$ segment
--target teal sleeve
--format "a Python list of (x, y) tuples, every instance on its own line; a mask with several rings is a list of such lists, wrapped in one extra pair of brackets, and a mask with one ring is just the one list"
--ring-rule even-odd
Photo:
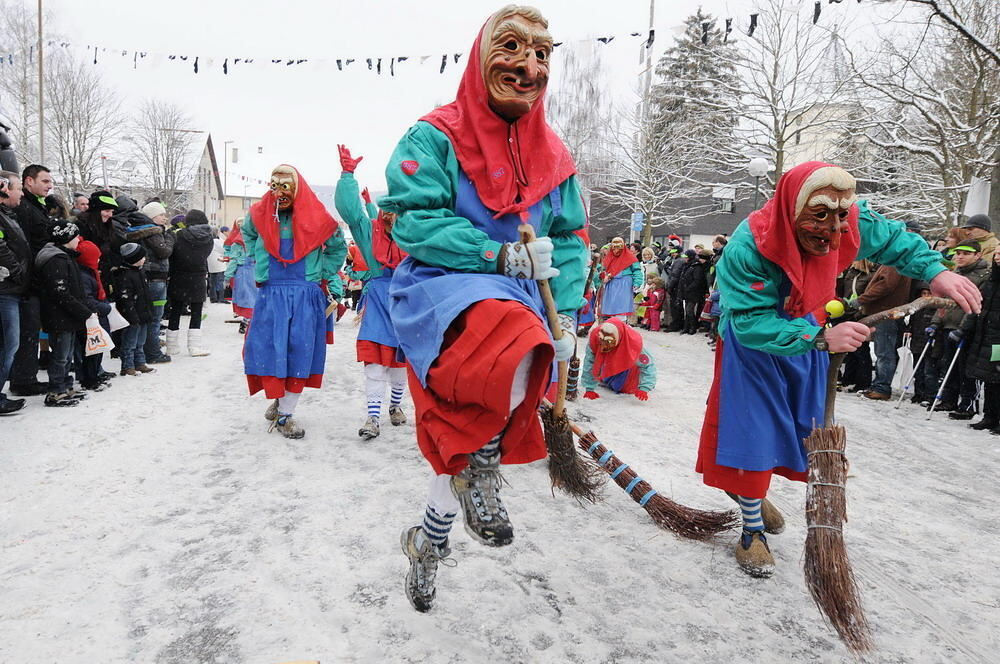
[(375, 220), (378, 215), (378, 210), (377, 206), (373, 203), (365, 203), (365, 210), (367, 215), (370, 220)]
[(581, 381), (585, 391), (594, 391), (597, 386), (597, 381), (593, 374), (593, 367), (595, 359), (594, 354), (590, 346), (589, 339), (585, 341), (586, 345), (586, 349), (585, 356), (581, 372)]
[(339, 274), (340, 270), (344, 263), (347, 253), (347, 247), (342, 229), (339, 225), (336, 231), (326, 242), (323, 249), (323, 256), (324, 260), (322, 276), (327, 282), (327, 288), (332, 295), (339, 300), (343, 297), (343, 284)]
[(641, 288), (645, 281), (644, 272), (641, 266), (641, 263), (637, 262), (632, 264), (630, 267), (631, 275), (634, 288)]
[(225, 273), (225, 278), (228, 279), (234, 277), (235, 273), (239, 267), (245, 263), (246, 257), (246, 251), (243, 246), (237, 243), (234, 243), (227, 248), (229, 260), (226, 266)]
[[(357, 181), (352, 173), (343, 172), (337, 184), (335, 191), (335, 206), (338, 213), (347, 224), (351, 232), (352, 237), (359, 248), (365, 261), (373, 273), (381, 272), (381, 267), (374, 257), (372, 246), (372, 222), (363, 208)], [(363, 272), (364, 277), (351, 277), (361, 279), (368, 277), (367, 272)]]
[(787, 320), (780, 317), (777, 311), (780, 283), (782, 275), (777, 267), (767, 261), (758, 253), (748, 230), (743, 225), (741, 237), (734, 233), (734, 240), (728, 244), (717, 270), (721, 306), (739, 342), (749, 348), (776, 355), (789, 356), (803, 354), (813, 349), (813, 341), (821, 328), (802, 318)]
[(584, 304), (584, 283), (586, 279), (588, 250), (583, 241), (575, 232), (584, 228), (586, 215), (581, 194), (575, 177), (570, 177), (560, 185), (560, 196), (562, 203), (560, 214), (553, 216), (547, 232), (553, 243), (553, 266), (561, 272), (557, 277), (549, 280), (557, 310), (561, 313), (573, 316)]
[(861, 248), (858, 255), (858, 260), (867, 259), (879, 264), (892, 265), (903, 275), (919, 280), (929, 282), (940, 273), (948, 270), (941, 262), (942, 258), (941, 254), (931, 249), (919, 234), (907, 232), (903, 222), (890, 220), (870, 208), (868, 202), (863, 200), (858, 203), (860, 211), (859, 226), (861, 237)]
[(259, 236), (256, 230), (251, 217), (248, 212), (241, 226), (241, 233), (244, 239), (245, 249), (249, 255), (254, 255), (257, 242)]
[(418, 122), (399, 142), (386, 168), (386, 177), (389, 193), (378, 201), (384, 210), (397, 213), (398, 217), (393, 227), (393, 236), (399, 247), (420, 262), (461, 272), (482, 273), (496, 273), (501, 244), (490, 239), (486, 233), (475, 228), (469, 220), (454, 213), (454, 205), (459, 166), (450, 142), (445, 135), (425, 122)]
[[(638, 364), (640, 372), (638, 389), (649, 392), (655, 388), (657, 380), (657, 368), (650, 355), (643, 349)], [(647, 361), (643, 363), (641, 357), (645, 357)]]

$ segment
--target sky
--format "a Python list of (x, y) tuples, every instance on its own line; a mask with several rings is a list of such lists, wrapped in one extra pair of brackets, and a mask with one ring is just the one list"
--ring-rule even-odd
[[(373, 0), (347, 2), (340, 0), (174, 0), (168, 5), (148, 0), (43, 0), (52, 17), (51, 26), (86, 56), (86, 45), (101, 46), (97, 66), (121, 96), (124, 108), (131, 108), (147, 97), (178, 103), (192, 118), (192, 129), (210, 132), (223, 169), (223, 144), (238, 148), (238, 162), (226, 161), (230, 194), (241, 195), (261, 186), (255, 183), (245, 185), (241, 177), (266, 179), (274, 165), (286, 162), (295, 165), (309, 182), (332, 185), (340, 175), (336, 144), (343, 143), (365, 158), (357, 177), (374, 191), (384, 190), (384, 166), (400, 137), (422, 114), (453, 99), (465, 62), (449, 60), (445, 73), (439, 73), (441, 54), (466, 53), (486, 17), (505, 3), (464, 0)], [(604, 48), (612, 95), (625, 98), (633, 93), (640, 70), (641, 39), (628, 34), (648, 31), (649, 0), (537, 0), (533, 3), (548, 18), (555, 41), (571, 43), (606, 35), (618, 37)], [(735, 29), (745, 30), (757, 0), (656, 0), (654, 59), (669, 45), (685, 17), (700, 7), (722, 18), (733, 16)], [(410, 56), (391, 76), (368, 71), (363, 59), (382, 57), (384, 67), (395, 56)], [(823, 4), (823, 22), (861, 13), (855, 3)], [(226, 76), (221, 67), (226, 58), (255, 58), (254, 65), (232, 66)], [(142, 50), (150, 55), (136, 65), (120, 51)], [(311, 60), (296, 66), (270, 64), (271, 58)], [(559, 57), (553, 63), (550, 92), (559, 86)], [(359, 61), (339, 72), (334, 59), (354, 58)], [(813, 1), (802, 0), (800, 10), (811, 14)], [(167, 60), (169, 54), (189, 56), (187, 62)], [(193, 57), (198, 56), (200, 73), (193, 73)], [(432, 56), (422, 65), (416, 56)]]

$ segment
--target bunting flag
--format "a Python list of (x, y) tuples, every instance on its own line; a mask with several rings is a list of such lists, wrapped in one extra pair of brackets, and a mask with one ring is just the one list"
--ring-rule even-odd
[(749, 29), (747, 33), (748, 37), (752, 37), (756, 29), (758, 20), (758, 14), (755, 13), (750, 15), (750, 24)]
[(813, 24), (817, 23), (820, 17), (822, 11), (822, 7), (821, 0), (816, 0), (814, 5), (813, 20)]
[(732, 29), (732, 19), (728, 17), (725, 21), (725, 29), (723, 42), (728, 43), (729, 34), (731, 33)]

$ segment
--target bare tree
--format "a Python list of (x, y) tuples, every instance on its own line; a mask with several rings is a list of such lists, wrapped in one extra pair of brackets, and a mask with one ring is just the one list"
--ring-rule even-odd
[(93, 67), (65, 52), (56, 52), (47, 59), (45, 90), (47, 100), (46, 127), (49, 133), (47, 143), (55, 157), (63, 185), (70, 191), (86, 190), (96, 186), (101, 154), (112, 150), (118, 138), (123, 121), (116, 93), (104, 84)]
[[(968, 11), (969, 3), (962, 0), (902, 0), (905, 2), (926, 7), (928, 12), (927, 18), (928, 22), (938, 18), (946, 25), (967, 40), (972, 47), (980, 51), (1000, 66), (1000, 47), (996, 42), (996, 29), (992, 32), (979, 30), (979, 26), (970, 25)], [(898, 0), (879, 0), (883, 2), (894, 2)], [(985, 0), (987, 4), (994, 0)]]
[(193, 121), (178, 105), (148, 98), (138, 109), (131, 127), (133, 144), (136, 160), (142, 165), (148, 188), (152, 196), (157, 196), (169, 210), (182, 208), (186, 189), (190, 189), (190, 182), (195, 166), (196, 156), (192, 150), (196, 135), (188, 129)]
[(19, 161), (25, 164), (37, 162), (38, 158), (38, 70), (34, 55), (37, 42), (37, 15), (20, 2), (0, 0), (0, 51), (10, 54), (11, 61), (6, 63), (0, 71), (0, 89), (3, 93), (3, 106), (14, 125), (11, 134)]

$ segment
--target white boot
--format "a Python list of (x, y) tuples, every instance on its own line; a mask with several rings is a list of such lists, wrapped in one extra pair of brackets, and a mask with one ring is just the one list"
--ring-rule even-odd
[(190, 356), (207, 356), (211, 353), (202, 347), (202, 330), (198, 329), (188, 329), (188, 348)]
[(180, 350), (179, 336), (181, 332), (178, 330), (166, 330), (166, 344), (165, 353), (169, 356), (179, 354)]

